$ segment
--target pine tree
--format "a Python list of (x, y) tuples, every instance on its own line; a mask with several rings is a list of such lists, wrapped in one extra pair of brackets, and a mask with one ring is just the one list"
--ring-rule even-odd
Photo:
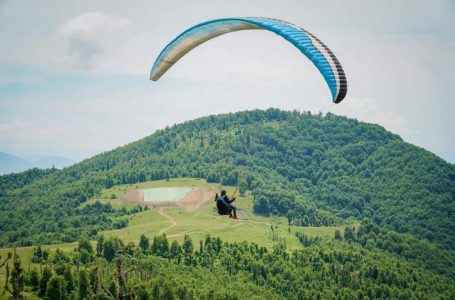
[(66, 297), (64, 280), (63, 276), (55, 275), (48, 282), (46, 292), (46, 297), (47, 299), (58, 300), (64, 300)]
[(85, 269), (81, 269), (79, 272), (79, 298), (80, 300), (89, 299), (90, 293), (90, 284), (89, 279), (87, 275), (87, 273)]
[(95, 258), (93, 257), (94, 253), (94, 251), (89, 239), (87, 238), (83, 238), (79, 241), (78, 246), (78, 252), (79, 252), (81, 256), (80, 259), (83, 264), (87, 264), (94, 260), (93, 259)]
[(90, 271), (89, 275), (89, 279), (93, 294), (95, 299), (98, 298), (101, 287), (100, 279), (99, 277), (98, 270), (98, 266), (96, 266)]
[(183, 251), (185, 254), (189, 254), (193, 253), (194, 248), (192, 240), (188, 235), (185, 235), (183, 245), (182, 244)]
[(104, 258), (109, 262), (110, 262), (115, 258), (116, 252), (117, 251), (116, 246), (113, 240), (111, 239), (108, 240), (104, 242), (103, 250)]
[(93, 248), (91, 244), (89, 239), (87, 238), (82, 238), (78, 243), (78, 251), (81, 251), (83, 249), (87, 251), (88, 253), (92, 254), (94, 253)]
[(32, 259), (32, 262), (37, 263), (41, 262), (43, 258), (43, 253), (42, 249), (40, 245), (38, 245), (37, 248), (32, 249), (34, 250), (34, 251)]
[(144, 253), (149, 250), (150, 244), (149, 238), (147, 238), (143, 233), (140, 237), (139, 247), (141, 248)]
[(102, 235), (100, 235), (97, 240), (96, 251), (96, 255), (99, 257), (103, 256), (102, 255), (104, 243), (104, 236)]
[(66, 284), (65, 285), (66, 290), (67, 294), (71, 294), (71, 293), (74, 289), (74, 281), (72, 271), (70, 266), (68, 265), (66, 265), (64, 270), (63, 277)]
[(22, 292), (24, 289), (24, 284), (25, 278), (24, 280), (23, 270), (21, 266), (21, 261), (18, 254), (16, 253), (16, 249), (14, 249), (13, 260), (13, 269), (11, 273), (11, 278), (10, 280), (12, 288), (11, 289), (12, 298), (15, 299), (20, 299), (21, 297)]
[(43, 271), (39, 284), (39, 291), (38, 295), (43, 298), (46, 294), (47, 286), (48, 282), (52, 276), (53, 274), (52, 270), (46, 265), (43, 270)]
[(169, 253), (169, 243), (165, 233), (163, 233), (161, 237), (161, 243), (160, 252), (163, 257), (167, 257)]
[(126, 283), (125, 274), (123, 270), (123, 260), (125, 249), (125, 247), (122, 241), (119, 241), (120, 247), (119, 251), (117, 251), (117, 255), (116, 262), (117, 272), (116, 277), (117, 275), (118, 291), (118, 299), (121, 300), (125, 300), (126, 298)]
[(335, 237), (334, 235), (335, 240), (342, 240), (342, 236), (340, 230), (337, 229), (335, 232)]
[(39, 275), (37, 270), (35, 269), (37, 268), (33, 268), (30, 272), (28, 280), (29, 285), (31, 286), (33, 291), (35, 291), (38, 289), (39, 285)]
[(352, 227), (347, 226), (345, 229), (344, 235), (344, 239), (348, 241), (354, 241), (355, 239), (355, 227), (350, 228)]
[(176, 258), (180, 255), (181, 251), (181, 247), (180, 246), (176, 240), (174, 240), (171, 245), (170, 250), (170, 257), (172, 258)]

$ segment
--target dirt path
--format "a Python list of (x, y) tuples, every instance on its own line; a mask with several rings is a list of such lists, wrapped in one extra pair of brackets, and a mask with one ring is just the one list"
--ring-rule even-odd
[(230, 227), (233, 228), (243, 225), (245, 223), (240, 223), (236, 224)]
[(253, 223), (257, 224), (261, 224), (265, 225), (270, 226), (273, 224), (271, 223), (267, 223), (259, 221), (251, 220), (245, 220), (245, 222)]
[(159, 235), (163, 234), (164, 233), (168, 230), (176, 226), (177, 224), (177, 223), (171, 216), (167, 215), (164, 211), (165, 208), (163, 207), (161, 207), (158, 212), (159, 212), (160, 215), (168, 219), (171, 223), (171, 225), (160, 230), (158, 234)]

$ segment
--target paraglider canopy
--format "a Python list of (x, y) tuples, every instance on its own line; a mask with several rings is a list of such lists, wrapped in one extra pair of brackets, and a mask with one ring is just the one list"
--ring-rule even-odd
[(330, 49), (322, 43), (319, 39), (309, 32), (302, 28), (288, 22), (276, 19), (255, 17), (243, 17), (239, 18), (226, 18), (207, 21), (194, 26), (186, 30), (169, 43), (161, 52), (153, 65), (150, 76), (151, 80), (156, 81), (181, 58), (187, 53), (199, 45), (215, 37), (231, 32), (243, 30), (268, 30), (277, 34), (287, 40), (302, 52), (305, 56), (309, 58), (318, 69), (324, 78), (331, 92), (333, 102), (338, 103), (342, 101), (346, 95), (347, 91), (347, 83), (345, 75), (340, 63)]

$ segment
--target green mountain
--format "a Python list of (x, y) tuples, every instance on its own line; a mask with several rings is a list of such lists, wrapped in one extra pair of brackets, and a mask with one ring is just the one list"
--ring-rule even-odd
[[(27, 246), (79, 241), (78, 248), (70, 252), (34, 249), (33, 260), (46, 266), (40, 274), (32, 270), (26, 273), (26, 286), (29, 293), (49, 298), (76, 298), (90, 295), (96, 298), (188, 299), (452, 299), (455, 295), (455, 234), (455, 167), (427, 151), (407, 143), (382, 127), (339, 116), (284, 111), (269, 109), (206, 117), (160, 130), (141, 140), (94, 157), (62, 170), (30, 170), (22, 173), (0, 176), (0, 246)], [(273, 249), (239, 240), (230, 243), (208, 236), (197, 245), (187, 236), (181, 245), (175, 240), (170, 243), (165, 236), (154, 237), (152, 242), (145, 235), (135, 244), (124, 245), (116, 237), (102, 238), (100, 231), (128, 227), (129, 215), (151, 216), (141, 208), (121, 209), (92, 200), (122, 184), (137, 184), (153, 180), (184, 177), (203, 179), (228, 186), (238, 185), (240, 194), (253, 195), (253, 210), (265, 219), (269, 216), (285, 216), (290, 226), (288, 234), (300, 241), (302, 248), (289, 252), (286, 244), (277, 240)], [(298, 230), (302, 226), (344, 226), (343, 232), (336, 230), (333, 237), (310, 236)], [(21, 281), (19, 263), (15, 263), (10, 285)], [(125, 278), (119, 278), (119, 267), (133, 272)], [(95, 251), (86, 238), (98, 240)], [(271, 236), (276, 229), (271, 225)], [(184, 218), (192, 217), (189, 211)]]
[(119, 184), (140, 182), (171, 177), (205, 178), (210, 182), (221, 182), (225, 185), (240, 185), (241, 190), (251, 189), (255, 196), (255, 211), (259, 213), (287, 215), (291, 222), (298, 225), (325, 225), (338, 224), (349, 218), (372, 220), (376, 224), (434, 242), (447, 249), (455, 248), (455, 220), (454, 215), (455, 183), (455, 167), (427, 151), (409, 144), (381, 127), (338, 116), (284, 111), (269, 109), (206, 117), (167, 128), (141, 140), (99, 155), (63, 170), (33, 171), (0, 177), (0, 246), (74, 241), (81, 235), (95, 236), (98, 230), (116, 227), (109, 216), (116, 212), (110, 207), (87, 207), (82, 212), (78, 206), (104, 188)]

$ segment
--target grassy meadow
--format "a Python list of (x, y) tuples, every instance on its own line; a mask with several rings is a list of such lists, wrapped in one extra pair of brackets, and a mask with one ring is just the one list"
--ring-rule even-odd
[[(115, 236), (127, 243), (131, 242), (138, 243), (140, 236), (144, 234), (151, 239), (156, 235), (165, 233), (170, 241), (175, 240), (182, 242), (185, 234), (190, 235), (195, 245), (208, 234), (215, 237), (220, 237), (223, 241), (234, 242), (248, 241), (270, 248), (279, 242), (286, 243), (289, 251), (302, 247), (294, 233), (299, 232), (314, 236), (331, 239), (337, 229), (343, 232), (343, 226), (337, 227), (302, 227), (294, 226), (288, 227), (286, 217), (269, 217), (253, 214), (253, 202), (252, 195), (248, 193), (242, 196), (237, 193), (235, 203), (239, 210), (238, 214), (240, 218), (235, 220), (217, 214), (214, 201), (210, 200), (192, 212), (179, 207), (153, 208), (128, 216), (129, 222), (127, 227), (117, 230), (112, 230), (101, 232), (106, 238)], [(157, 187), (197, 187), (207, 189), (219, 186), (197, 179), (172, 179), (168, 180), (152, 181), (139, 184), (132, 184), (115, 186), (109, 189), (103, 190), (100, 196), (89, 200), (82, 205), (92, 204), (98, 201), (105, 203), (111, 203), (114, 208), (126, 207), (128, 209), (138, 205), (121, 201), (122, 196), (132, 190)], [(27, 269), (40, 266), (31, 262), (33, 254), (33, 247), (21, 247), (16, 249), (22, 261), (23, 266)], [(66, 244), (42, 245), (43, 250), (47, 249), (53, 251), (59, 249), (63, 251), (73, 251), (78, 243), (68, 243)], [(6, 257), (8, 252), (12, 252), (13, 248), (2, 248), (0, 252), (1, 257)], [(223, 187), (230, 196), (234, 193), (236, 187)], [(0, 283), (5, 275), (0, 272)]]

